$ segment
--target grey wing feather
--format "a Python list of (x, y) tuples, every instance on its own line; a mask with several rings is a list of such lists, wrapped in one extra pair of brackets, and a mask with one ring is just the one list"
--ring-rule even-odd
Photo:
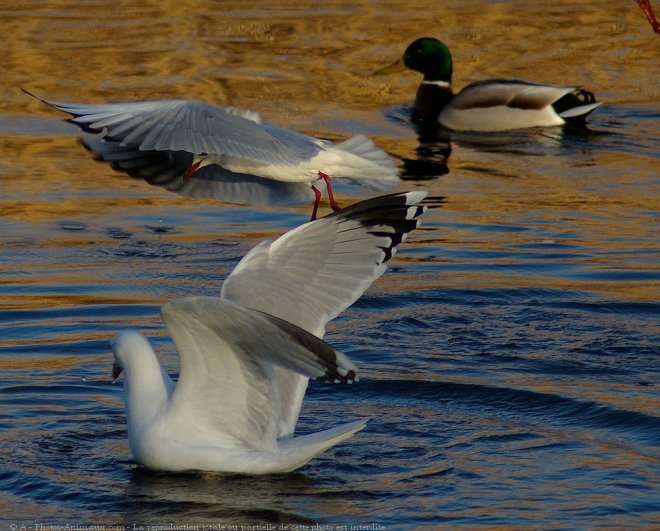
[(281, 399), (289, 390), (282, 387), (274, 372), (276, 367), (295, 372), (301, 376), (333, 381), (352, 381), (356, 379), (356, 367), (344, 356), (316, 337), (286, 322), (219, 298), (209, 297), (189, 297), (170, 302), (164, 306), (161, 313), (179, 352), (181, 368), (179, 380), (172, 398), (171, 411), (175, 413), (182, 403), (182, 417), (194, 409), (196, 423), (214, 427), (218, 431), (245, 444), (250, 444), (279, 436), (279, 418), (287, 418), (292, 414), (286, 409), (296, 407), (296, 417), (300, 405)]
[(314, 196), (311, 188), (307, 183), (293, 182), (285, 182), (244, 174), (232, 172), (217, 165), (208, 165), (197, 171), (191, 178), (186, 181), (179, 176), (176, 182), (176, 186), (170, 186), (169, 190), (191, 197), (197, 197), (214, 198), (233, 203), (256, 205), (293, 205), (310, 203)]
[(193, 154), (185, 151), (143, 151), (133, 146), (128, 146), (86, 134), (83, 138), (83, 145), (99, 159), (111, 163), (114, 169), (124, 171), (131, 176), (143, 178), (150, 184), (160, 186), (170, 191), (190, 197), (212, 198), (233, 203), (287, 205), (308, 203), (313, 197), (313, 193), (308, 183), (284, 182), (233, 172), (214, 164), (203, 167), (186, 180), (183, 176), (184, 172), (193, 162)]
[(394, 253), (396, 247), (418, 223), (417, 219), (426, 209), (418, 204), (425, 196), (426, 192), (409, 192), (372, 198), (290, 231), (273, 242), (262, 242), (245, 256), (222, 286), (221, 297), (286, 320), (320, 337), (324, 336), (326, 323), (335, 317), (359, 298), (372, 282), (384, 272), (386, 263)]
[[(385, 265), (406, 233), (417, 227), (417, 219), (425, 209), (418, 204), (425, 196), (426, 192), (410, 192), (373, 198), (292, 230), (274, 242), (264, 241), (247, 254), (225, 281), (222, 288), (222, 297), (286, 320), (320, 337), (325, 334), (325, 324), (358, 299), (368, 287), (385, 269)], [(279, 367), (276, 371), (279, 388), (289, 390), (281, 399), (283, 412), (278, 429), (278, 436), (283, 437), (293, 434), (307, 384), (307, 378)]]
[(38, 99), (57, 109), (72, 115), (70, 121), (89, 133), (103, 133), (104, 138), (137, 147), (143, 151), (185, 151), (196, 154), (206, 153), (219, 155), (223, 154), (265, 163), (290, 165), (308, 160), (323, 149), (319, 140), (269, 124), (262, 124), (251, 115), (232, 109), (228, 111), (202, 102), (183, 100), (148, 101), (97, 105), (73, 104)]
[(559, 98), (572, 91), (575, 87), (563, 87), (539, 84), (518, 80), (494, 79), (471, 83), (462, 89), (451, 101), (451, 106), (457, 109), (466, 109), (502, 106), (524, 109), (542, 109), (550, 105)]

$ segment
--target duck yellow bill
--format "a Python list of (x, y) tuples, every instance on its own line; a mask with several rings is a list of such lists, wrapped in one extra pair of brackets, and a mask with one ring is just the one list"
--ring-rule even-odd
[(408, 68), (405, 66), (403, 58), (386, 67), (380, 69), (374, 72), (373, 75), (382, 75), (396, 73), (404, 71)]

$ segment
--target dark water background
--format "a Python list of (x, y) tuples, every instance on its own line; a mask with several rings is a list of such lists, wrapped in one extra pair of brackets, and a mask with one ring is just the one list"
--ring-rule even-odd
[[(660, 104), (657, 80), (660, 43), (633, 2), (369, 2), (113, 2), (25, 2), (0, 7), (4, 39), (0, 103), (0, 521), (5, 525), (190, 525), (378, 525), (390, 529), (518, 528), (559, 529), (648, 529), (660, 527), (660, 361)], [(432, 200), (422, 228), (402, 245), (388, 272), (355, 305), (330, 325), (327, 340), (361, 366), (362, 382), (350, 387), (311, 384), (303, 409), (299, 431), (317, 430), (358, 418), (371, 418), (367, 428), (293, 474), (269, 477), (151, 474), (130, 462), (120, 384), (110, 385), (109, 337), (126, 326), (140, 327), (156, 343), (170, 372), (176, 372), (176, 355), (158, 316), (160, 305), (179, 296), (218, 293), (222, 280), (252, 246), (306, 221), (309, 208), (252, 208), (183, 198), (126, 178), (91, 160), (58, 115), (21, 94), (20, 86), (55, 99), (83, 101), (187, 97), (255, 109), (271, 121), (334, 140), (362, 131), (400, 160), (405, 180), (399, 189), (427, 188)], [(593, 115), (588, 132), (535, 131), (502, 135), (456, 136), (448, 143), (420, 139), (400, 120), (413, 96), (418, 77), (372, 78), (369, 73), (395, 59), (409, 41), (426, 33), (444, 39), (454, 51), (456, 84), (496, 76), (587, 85), (608, 103)], [(344, 204), (359, 199), (343, 193)]]

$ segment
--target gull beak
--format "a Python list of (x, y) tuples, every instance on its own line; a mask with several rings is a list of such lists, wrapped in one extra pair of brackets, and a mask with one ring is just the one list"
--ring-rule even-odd
[(113, 363), (112, 371), (112, 375), (113, 381), (117, 379), (119, 377), (123, 370), (120, 366), (115, 363)]
[(374, 72), (373, 75), (382, 75), (396, 73), (405, 71), (407, 68), (402, 57), (397, 61), (390, 65), (380, 69)]

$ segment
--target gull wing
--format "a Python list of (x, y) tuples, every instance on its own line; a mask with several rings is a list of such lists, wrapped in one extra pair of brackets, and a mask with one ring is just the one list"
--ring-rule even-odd
[[(326, 323), (354, 303), (386, 268), (385, 264), (394, 254), (397, 246), (418, 224), (418, 218), (426, 209), (418, 203), (426, 196), (426, 192), (410, 192), (387, 195), (366, 200), (290, 231), (274, 241), (264, 241), (249, 252), (224, 282), (221, 294), (223, 298), (285, 320), (319, 337), (323, 337)], [(276, 367), (279, 388), (284, 389), (278, 436), (285, 437), (293, 434), (308, 381), (306, 377)]]
[(232, 172), (216, 164), (204, 166), (187, 179), (183, 177), (184, 172), (193, 162), (193, 154), (186, 151), (160, 151), (156, 150), (144, 151), (134, 146), (111, 141), (91, 135), (84, 135), (82, 141), (84, 146), (99, 159), (110, 163), (115, 170), (122, 171), (133, 177), (143, 178), (149, 183), (189, 197), (213, 198), (233, 203), (281, 205), (301, 204), (310, 202), (313, 198), (313, 193), (308, 183), (282, 182), (250, 175)]
[(186, 100), (167, 100), (104, 104), (77, 104), (58, 102), (37, 98), (48, 105), (73, 116), (68, 120), (89, 133), (101, 133), (103, 138), (118, 142), (125, 146), (133, 146), (142, 151), (184, 151), (195, 154), (205, 153), (219, 155), (224, 154), (268, 164), (292, 165), (308, 160), (323, 149), (320, 142), (311, 137), (271, 125), (262, 124), (255, 113), (239, 112), (232, 108), (226, 109), (202, 102)]
[(426, 192), (418, 191), (386, 195), (366, 200), (290, 231), (274, 241), (264, 241), (249, 252), (224, 282), (221, 294), (223, 298), (283, 319), (319, 337), (323, 337), (326, 323), (356, 301), (364, 292), (386, 269), (385, 263), (394, 255), (397, 246), (418, 224), (418, 218), (426, 209), (418, 204), (426, 196)]
[(167, 413), (177, 428), (186, 430), (193, 441), (198, 433), (202, 442), (212, 436), (228, 446), (237, 445), (263, 449), (275, 443), (278, 433), (283, 389), (279, 386), (274, 370), (276, 366), (283, 370), (292, 371), (304, 377), (337, 382), (355, 381), (357, 368), (350, 360), (313, 335), (284, 321), (216, 297), (189, 297), (170, 302), (162, 308), (162, 318), (170, 331), (180, 357), (180, 375)]

